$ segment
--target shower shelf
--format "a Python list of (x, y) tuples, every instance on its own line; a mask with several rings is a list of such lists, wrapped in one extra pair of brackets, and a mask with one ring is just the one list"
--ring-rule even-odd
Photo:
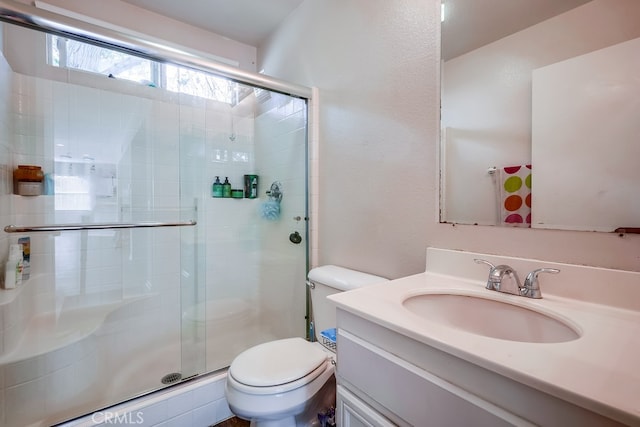
[(51, 225), (23, 226), (9, 225), (4, 227), (4, 231), (8, 233), (50, 232), (61, 231), (93, 230), (108, 229), (122, 229), (143, 228), (166, 227), (172, 227), (193, 226), (197, 225), (197, 221), (192, 220), (181, 222), (151, 222), (129, 223), (100, 223), (78, 224), (63, 224)]

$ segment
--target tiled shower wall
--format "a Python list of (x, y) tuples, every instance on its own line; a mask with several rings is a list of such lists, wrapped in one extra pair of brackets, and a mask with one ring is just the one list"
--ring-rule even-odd
[[(13, 79), (20, 83), (12, 88), (3, 86), (9, 93), (1, 111), (19, 122), (32, 122), (17, 135), (2, 135), (3, 186), (8, 203), (3, 203), (1, 215), (9, 217), (4, 223), (39, 224), (85, 222), (150, 221), (176, 221), (184, 219), (197, 219), (201, 229), (211, 230), (209, 236), (220, 236), (226, 246), (245, 236), (240, 249), (246, 249), (248, 241), (258, 241), (261, 233), (246, 228), (246, 222), (253, 222), (250, 226), (259, 226), (257, 212), (248, 200), (213, 200), (210, 193), (214, 175), (228, 176), (236, 188), (242, 188), (242, 174), (255, 173), (253, 147), (253, 109), (242, 104), (233, 111), (235, 116), (242, 107), (247, 117), (236, 117), (234, 127), (235, 141), (229, 141), (232, 110), (227, 104), (176, 95), (169, 99), (127, 95), (68, 83), (54, 82), (2, 71), (3, 82)], [(179, 282), (179, 229), (163, 231), (92, 232), (86, 251), (71, 240), (64, 253), (68, 269), (55, 258), (54, 248), (61, 247), (60, 235), (43, 239), (34, 245), (33, 274), (56, 272), (62, 283), (55, 291), (70, 299), (82, 287), (84, 294), (101, 293), (104, 303), (110, 291), (119, 291), (112, 298), (132, 297), (147, 293), (163, 282)], [(16, 164), (41, 164), (45, 172), (65, 173), (61, 168), (84, 168), (87, 174), (92, 165), (114, 165), (113, 195), (94, 195), (87, 208), (65, 209), (69, 196), (62, 194), (38, 197), (11, 196), (11, 172)], [(223, 221), (225, 211), (232, 211), (226, 217), (242, 217), (238, 224)], [(245, 259), (240, 270), (229, 273), (235, 277), (249, 267), (256, 271)], [(69, 162), (53, 164), (53, 150), (57, 158), (69, 156)], [(155, 89), (142, 87), (138, 91), (154, 94)], [(82, 255), (84, 268), (80, 277), (78, 264)], [(27, 106), (16, 113), (16, 105)], [(250, 218), (241, 221), (245, 210)], [(28, 106), (38, 106), (36, 111), (29, 111)]]

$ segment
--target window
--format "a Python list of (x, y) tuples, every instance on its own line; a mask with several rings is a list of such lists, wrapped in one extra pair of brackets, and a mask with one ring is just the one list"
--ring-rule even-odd
[(231, 104), (237, 103), (250, 89), (229, 80), (210, 74), (187, 68), (169, 64), (163, 64), (125, 53), (53, 35), (47, 35), (48, 63), (55, 67), (74, 69), (147, 85), (163, 88), (169, 91), (215, 100)]
[(149, 60), (112, 50), (56, 36), (48, 35), (50, 52), (49, 59), (50, 64), (57, 67), (75, 69), (145, 84), (154, 83), (154, 69), (159, 65)]

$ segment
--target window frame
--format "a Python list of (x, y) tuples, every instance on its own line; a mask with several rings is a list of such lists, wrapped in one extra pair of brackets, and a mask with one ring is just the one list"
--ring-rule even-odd
[[(120, 77), (115, 77), (116, 79), (144, 86), (151, 86), (163, 89), (172, 93), (187, 94), (195, 97), (222, 102), (234, 106), (244, 97), (240, 92), (249, 92), (241, 89), (244, 85), (229, 79), (201, 71), (178, 65), (150, 60), (142, 58), (150, 63), (148, 79), (138, 80)], [(58, 68), (83, 72), (102, 77), (104, 74), (93, 70), (69, 65), (69, 54), (67, 48), (67, 43), (70, 39), (55, 34), (47, 34), (46, 41), (46, 61), (47, 65)], [(185, 70), (195, 76), (201, 75), (207, 79), (213, 78), (217, 89), (206, 94), (202, 93), (198, 94), (191, 88), (181, 91), (182, 87), (188, 88), (186, 85), (177, 84), (177, 90), (170, 88), (167, 69), (168, 66), (176, 67), (178, 71)], [(76, 41), (85, 45), (109, 51), (110, 50), (129, 57), (136, 58), (141, 58), (129, 53), (125, 53), (84, 42)], [(215, 92), (222, 92), (228, 94), (225, 96), (217, 96)], [(54, 49), (54, 43), (57, 50), (57, 65)], [(223, 84), (227, 86), (222, 88)]]

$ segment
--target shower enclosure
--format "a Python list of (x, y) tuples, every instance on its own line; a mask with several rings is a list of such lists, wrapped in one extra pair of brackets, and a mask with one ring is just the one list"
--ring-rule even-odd
[[(10, 244), (30, 241), (29, 277), (14, 289), (0, 289), (0, 426), (51, 425), (227, 366), (239, 352), (258, 343), (279, 338), (305, 335), (305, 279), (308, 259), (307, 230), (307, 89), (221, 66), (192, 55), (166, 50), (128, 37), (4, 0), (0, 5), (0, 191), (0, 265), (7, 261)], [(13, 183), (13, 173), (19, 165), (39, 165), (45, 177), (34, 186), (38, 195), (26, 196)], [(230, 182), (235, 197), (212, 197), (212, 184), (217, 177)], [(257, 198), (244, 197), (244, 175), (256, 175)], [(281, 193), (277, 199), (269, 192), (275, 182)]]

